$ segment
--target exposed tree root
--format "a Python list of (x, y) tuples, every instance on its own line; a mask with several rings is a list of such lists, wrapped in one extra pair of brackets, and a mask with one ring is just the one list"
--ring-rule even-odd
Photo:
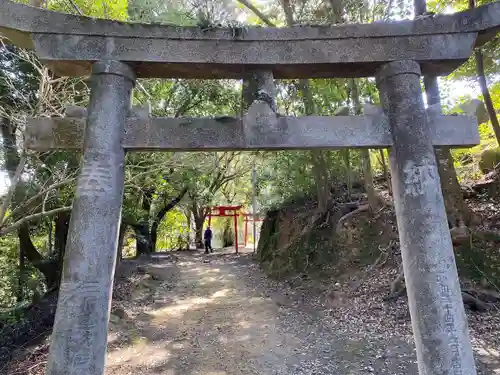
[(321, 214), (316, 213), (311, 216), (308, 224), (304, 226), (300, 233), (292, 237), (292, 238), (283, 248), (283, 250), (287, 250), (295, 244), (308, 233), (313, 229), (316, 222), (321, 219), (323, 215)]
[[(471, 310), (480, 312), (487, 311), (490, 303), (495, 303), (500, 301), (500, 294), (489, 291), (470, 289), (464, 289), (461, 293), (464, 305), (468, 306)], [(404, 284), (404, 272), (402, 266), (399, 273), (390, 286), (390, 294), (383, 300), (387, 301), (396, 300), (406, 293), (406, 287)]]
[(500, 302), (500, 293), (493, 291), (481, 289), (465, 289), (462, 291), (477, 298), (487, 303), (493, 303)]
[(295, 244), (302, 238), (312, 231), (319, 221), (325, 218), (322, 224), (319, 225), (319, 228), (323, 228), (327, 226), (330, 221), (332, 214), (340, 212), (345, 212), (347, 209), (349, 212), (343, 216), (342, 216), (340, 220), (343, 218), (347, 219), (357, 213), (365, 211), (370, 207), (367, 205), (359, 206), (359, 202), (348, 202), (336, 207), (335, 209), (331, 209), (326, 211), (317, 211), (311, 215), (310, 212), (305, 213), (301, 216), (297, 216), (303, 218), (308, 216), (310, 217), (308, 222), (301, 231), (290, 240), (282, 249), (287, 250)]
[(369, 204), (365, 204), (360, 206), (356, 209), (355, 210), (348, 213), (341, 217), (337, 223), (336, 230), (336, 234), (340, 233), (341, 230), (344, 223), (352, 217), (362, 212), (368, 211), (370, 208)]
[(468, 293), (462, 291), (462, 297), (464, 305), (466, 305), (470, 307), (473, 311), (486, 311), (489, 307), (482, 301)]

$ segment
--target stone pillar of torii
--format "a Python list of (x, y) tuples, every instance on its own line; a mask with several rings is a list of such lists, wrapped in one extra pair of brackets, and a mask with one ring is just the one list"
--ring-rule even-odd
[[(420, 78), (423, 74), (433, 76), (448, 74), (466, 61), (476, 47), (493, 38), (500, 25), (500, 2), (492, 3), (472, 10), (451, 15), (438, 15), (399, 22), (315, 27), (269, 28), (247, 28), (237, 33), (229, 29), (214, 29), (207, 32), (194, 28), (128, 24), (55, 13), (0, 0), (0, 33), (21, 47), (34, 49), (41, 60), (59, 76), (82, 76), (91, 74), (91, 97), (87, 111), (70, 111), (66, 117), (31, 119), (27, 125), (25, 147), (35, 151), (65, 149), (83, 151), (83, 160), (74, 199), (47, 373), (51, 375), (102, 375), (105, 367), (108, 323), (124, 182), (125, 151), (287, 150), (302, 149), (389, 148), (395, 206), (420, 375), (464, 374), (471, 375), (476, 373), (433, 146), (464, 147), (480, 143), (474, 116), (447, 116), (424, 108)], [(243, 114), (237, 117), (219, 116), (208, 118), (152, 118), (147, 111), (130, 108), (132, 91), (136, 78), (222, 78), (243, 79)], [(367, 105), (363, 116), (318, 116), (286, 117), (277, 113), (274, 79), (356, 77), (375, 77), (380, 94), (382, 109)]]

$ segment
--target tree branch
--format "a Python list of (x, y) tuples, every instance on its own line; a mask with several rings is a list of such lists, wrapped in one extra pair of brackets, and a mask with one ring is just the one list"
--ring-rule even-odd
[(5, 227), (0, 230), (0, 235), (4, 235), (12, 232), (16, 230), (24, 224), (34, 220), (39, 219), (43, 217), (52, 216), (62, 212), (67, 212), (72, 210), (72, 206), (66, 206), (55, 209), (38, 213), (31, 215), (25, 217), (6, 227)]
[(16, 169), (15, 174), (13, 178), (7, 195), (4, 200), (0, 209), (0, 227), (3, 225), (6, 212), (9, 206), (15, 191), (26, 162), (26, 156), (23, 154), (20, 159), (19, 163)]
[(240, 3), (251, 11), (263, 21), (267, 26), (272, 27), (276, 27), (276, 25), (265, 15), (257, 8), (247, 0), (238, 0), (239, 4)]
[(52, 185), (36, 194), (32, 197), (30, 198), (12, 211), (10, 215), (11, 216), (13, 217), (39, 198), (51, 191), (51, 190), (56, 189), (69, 183), (75, 181), (76, 178), (70, 178), (57, 183)]
[(70, 3), (73, 8), (80, 16), (84, 16), (84, 14), (76, 4), (73, 0), (69, 0)]

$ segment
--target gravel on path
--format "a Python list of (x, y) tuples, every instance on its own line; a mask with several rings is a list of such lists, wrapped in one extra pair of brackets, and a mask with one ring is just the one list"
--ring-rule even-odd
[(248, 255), (213, 254), (209, 255), (177, 253), (177, 262), (160, 262), (151, 266), (155, 277), (137, 291), (137, 295), (129, 301), (125, 318), (112, 318), (106, 375), (151, 374), (180, 375), (191, 374), (216, 375), (283, 374), (302, 375), (399, 374), (412, 375), (417, 373), (413, 349), (405, 341), (397, 339), (369, 339), (364, 335), (337, 329), (322, 311), (301, 302), (282, 292), (276, 282), (268, 280)]

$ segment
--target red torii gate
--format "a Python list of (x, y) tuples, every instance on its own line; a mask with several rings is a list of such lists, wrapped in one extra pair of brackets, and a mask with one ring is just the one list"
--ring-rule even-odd
[[(244, 217), (245, 226), (244, 231), (244, 244), (246, 248), (248, 233), (248, 223), (251, 222), (263, 221), (265, 219), (258, 217), (254, 217), (254, 215), (250, 213), (242, 213), (242, 214)], [(254, 240), (255, 243), (255, 237), (253, 240)]]
[[(220, 206), (210, 207), (208, 215), (209, 226), (211, 226), (211, 217), (233, 217), (234, 219), (235, 246), (236, 254), (238, 254), (238, 222), (239, 210), (243, 207), (240, 205), (238, 206)], [(233, 213), (227, 213), (227, 211), (232, 212)], [(245, 240), (246, 242), (246, 237)]]

